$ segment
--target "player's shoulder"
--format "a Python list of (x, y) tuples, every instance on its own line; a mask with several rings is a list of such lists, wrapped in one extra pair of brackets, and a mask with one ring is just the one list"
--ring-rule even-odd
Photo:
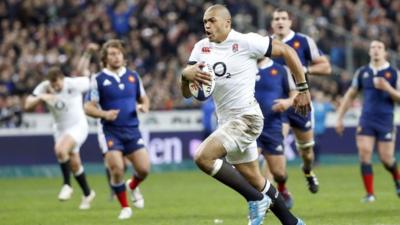
[(200, 40), (195, 43), (194, 47), (202, 47), (209, 46), (210, 44), (209, 40), (208, 38), (204, 38)]
[(303, 33), (297, 32), (294, 33), (294, 38), (299, 39), (304, 39), (302, 40), (310, 39), (312, 38), (308, 35)]
[(42, 81), (36, 86), (41, 87), (49, 87), (50, 85), (50, 81), (48, 80), (44, 80)]

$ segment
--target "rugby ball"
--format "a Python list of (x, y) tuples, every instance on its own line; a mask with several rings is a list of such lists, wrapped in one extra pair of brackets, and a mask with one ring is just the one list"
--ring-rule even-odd
[(198, 87), (195, 83), (191, 82), (189, 82), (189, 87), (190, 91), (194, 98), (195, 98), (200, 101), (203, 101), (209, 98), (212, 94), (214, 90), (215, 86), (215, 74), (212, 67), (208, 64), (205, 64), (203, 68), (202, 66), (202, 70), (210, 74), (211, 76), (211, 78), (210, 85), (203, 83), (200, 84), (200, 87)]

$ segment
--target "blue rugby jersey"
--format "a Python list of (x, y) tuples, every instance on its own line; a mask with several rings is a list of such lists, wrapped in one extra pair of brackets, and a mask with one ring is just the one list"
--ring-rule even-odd
[(290, 75), (285, 67), (280, 65), (276, 63), (271, 60), (266, 64), (259, 68), (259, 74), (257, 75), (255, 89), (255, 96), (260, 106), (263, 113), (265, 119), (264, 124), (264, 128), (280, 128), (282, 125), (282, 113), (272, 112), (272, 107), (274, 104), (274, 100), (282, 98), (287, 98), (289, 91), (295, 89), (294, 81)]
[(395, 102), (394, 101), (387, 92), (380, 90), (375, 88), (373, 81), (374, 77), (382, 77), (388, 81), (392, 87), (397, 88), (399, 87), (398, 82), (399, 79), (398, 74), (395, 68), (391, 67), (388, 62), (379, 68), (375, 68), (369, 64), (365, 66), (360, 67), (356, 72), (353, 78), (352, 85), (353, 87), (357, 88), (358, 91), (362, 91), (363, 100), (361, 120), (365, 120), (369, 119), (378, 120), (393, 121), (393, 117), (394, 109)]
[(106, 126), (131, 127), (137, 127), (139, 123), (136, 109), (137, 101), (140, 97), (146, 95), (144, 88), (138, 73), (124, 67), (116, 74), (108, 69), (104, 69), (93, 77), (91, 83), (91, 89), (87, 100), (93, 101), (97, 102), (99, 107), (103, 110), (120, 110), (117, 118), (113, 121), (107, 121), (101, 118), (101, 123)]
[[(316, 45), (315, 41), (308, 36), (304, 34), (301, 33), (297, 33), (291, 30), (287, 37), (286, 37), (281, 41), (290, 46), (296, 51), (299, 58), (303, 66), (306, 67), (311, 64), (312, 61), (316, 58), (320, 56), (322, 56), (322, 51), (318, 49), (317, 45)], [(286, 65), (286, 63), (283, 58), (274, 58), (274, 61), (282, 65)]]

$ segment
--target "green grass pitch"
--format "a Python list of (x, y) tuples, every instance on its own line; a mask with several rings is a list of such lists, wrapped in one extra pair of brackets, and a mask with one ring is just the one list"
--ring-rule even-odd
[[(77, 210), (82, 193), (73, 180), (74, 193), (73, 198), (66, 202), (59, 202), (56, 197), (60, 188), (61, 179), (57, 177), (51, 178), (0, 178), (0, 225), (98, 225), (122, 224), (143, 225), (210, 225), (214, 224), (233, 225), (243, 225), (247, 224), (246, 218), (247, 208), (246, 202), (237, 194), (199, 171), (191, 171), (156, 173), (152, 174), (142, 186), (142, 191), (145, 196), (145, 210), (134, 210), (134, 215), (131, 219), (120, 222), (117, 218), (120, 209), (116, 200), (109, 202), (109, 191), (106, 185), (105, 176), (97, 175), (88, 176), (91, 185), (97, 194), (91, 209), (87, 211)], [(360, 203), (360, 199), (364, 194), (357, 164), (351, 165), (338, 165), (320, 166), (316, 171), (319, 176), (321, 186), (319, 194), (310, 194), (306, 188), (304, 179), (298, 167), (293, 166), (289, 167), (289, 179), (288, 186), (295, 199), (293, 212), (302, 218), (309, 225), (400, 225), (400, 199), (395, 195), (394, 186), (390, 175), (379, 165), (375, 165), (375, 188), (377, 201), (369, 204)], [(269, 213), (263, 224), (272, 225), (280, 224), (273, 214)]]

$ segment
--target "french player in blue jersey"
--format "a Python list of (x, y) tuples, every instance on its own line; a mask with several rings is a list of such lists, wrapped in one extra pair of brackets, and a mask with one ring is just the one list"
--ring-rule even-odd
[(391, 174), (395, 183), (397, 195), (400, 197), (400, 176), (395, 157), (395, 135), (396, 135), (394, 123), (394, 107), (395, 103), (400, 101), (400, 83), (399, 72), (389, 64), (386, 58), (387, 53), (383, 42), (375, 40), (371, 42), (369, 50), (370, 63), (362, 67), (357, 70), (353, 79), (352, 86), (348, 89), (340, 106), (337, 112), (338, 116), (336, 126), (336, 130), (339, 134), (343, 134), (344, 129), (343, 118), (351, 103), (358, 93), (362, 92), (363, 99), (362, 112), (357, 129), (356, 139), (361, 167), (361, 172), (365, 189), (367, 194), (363, 200), (365, 202), (371, 202), (375, 200), (373, 184), (373, 173), (371, 161), (374, 147), (376, 142), (380, 159), (384, 166)]
[[(317, 75), (331, 75), (331, 66), (327, 57), (323, 55), (314, 42), (309, 36), (291, 30), (292, 21), (288, 11), (282, 9), (278, 9), (273, 12), (272, 26), (274, 35), (274, 38), (278, 39), (290, 46), (296, 51), (300, 59), (307, 77), (308, 74)], [(311, 193), (317, 193), (318, 191), (319, 184), (316, 176), (312, 169), (314, 161), (314, 153), (313, 148), (314, 144), (313, 123), (312, 118), (314, 113), (311, 113), (306, 116), (302, 116), (294, 112), (294, 108), (288, 108), (284, 122), (284, 135), (287, 136), (289, 129), (289, 124), (296, 138), (296, 146), (303, 161), (302, 169), (304, 173)], [(275, 62), (286, 65), (285, 61), (281, 58), (276, 58)]]
[[(102, 47), (100, 54), (103, 70), (92, 77), (91, 89), (89, 95), (89, 100), (85, 104), (85, 112), (90, 116), (101, 119), (102, 130), (104, 134), (102, 147), (105, 148), (105, 161), (110, 171), (112, 188), (118, 199), (122, 208), (118, 219), (129, 219), (132, 215), (132, 211), (127, 202), (126, 187), (131, 191), (133, 201), (140, 201), (144, 203), (141, 195), (139, 192), (138, 186), (147, 176), (150, 170), (150, 164), (149, 157), (139, 130), (139, 126), (138, 111), (143, 112), (149, 112), (149, 100), (145, 92), (140, 78), (138, 73), (125, 67), (124, 49), (121, 41), (113, 39), (106, 42)], [(124, 180), (124, 156), (132, 163), (135, 173), (125, 186)], [(136, 199), (139, 195), (142, 199)]]
[(283, 142), (282, 123), (283, 117), (282, 113), (292, 106), (296, 88), (292, 77), (285, 67), (272, 61), (270, 58), (265, 58), (258, 63), (259, 69), (259, 74), (257, 75), (255, 89), (255, 95), (264, 116), (264, 124), (262, 132), (257, 141), (258, 148), (259, 148), (267, 163), (270, 172), (277, 185), (278, 190), (285, 201), (286, 206), (290, 209), (293, 203), (291, 195), (287, 189), (286, 184), (287, 179), (286, 160), (284, 153)]

